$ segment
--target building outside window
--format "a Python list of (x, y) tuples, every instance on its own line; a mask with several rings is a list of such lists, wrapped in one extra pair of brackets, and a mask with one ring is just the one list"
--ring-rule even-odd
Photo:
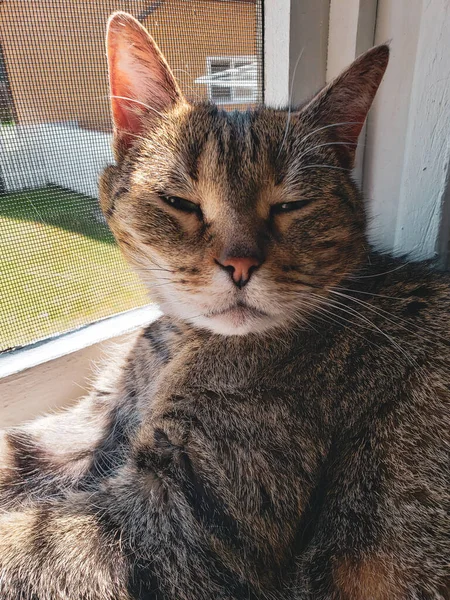
[(195, 83), (200, 84), (206, 84), (208, 87), (208, 98), (213, 102), (219, 104), (252, 104), (257, 102), (258, 96), (257, 61), (257, 56), (238, 56), (234, 57), (207, 57), (206, 62), (207, 75), (195, 79)]

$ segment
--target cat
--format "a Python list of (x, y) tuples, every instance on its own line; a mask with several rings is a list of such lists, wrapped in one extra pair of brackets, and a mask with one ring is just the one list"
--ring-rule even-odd
[(114, 13), (109, 22), (107, 42), (116, 164), (105, 169), (100, 182), (101, 207), (122, 251), (150, 289), (165, 316), (134, 334), (129, 348), (107, 367), (93, 391), (73, 408), (6, 431), (0, 439), (0, 597), (4, 600), (439, 600), (449, 599), (448, 452), (450, 377), (449, 275), (434, 273), (429, 263), (417, 264), (371, 251), (367, 241), (364, 202), (351, 176), (358, 136), (388, 63), (389, 49), (384, 45), (369, 50), (303, 107), (287, 111), (262, 107), (243, 113), (228, 113), (208, 103), (188, 104), (160, 51), (145, 29), (127, 13)]

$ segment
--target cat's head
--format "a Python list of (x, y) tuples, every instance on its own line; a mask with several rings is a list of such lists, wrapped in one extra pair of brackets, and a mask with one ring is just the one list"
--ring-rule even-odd
[(329, 289), (358, 267), (366, 253), (364, 206), (351, 176), (357, 139), (388, 62), (389, 49), (384, 45), (370, 50), (301, 109), (290, 111), (261, 108), (245, 113), (227, 113), (210, 104), (188, 104), (155, 42), (133, 17), (118, 12), (109, 21), (107, 41), (115, 148), (117, 166), (108, 167), (101, 178), (101, 206), (123, 252), (139, 273), (164, 312), (216, 333), (231, 335), (258, 332), (304, 320)]

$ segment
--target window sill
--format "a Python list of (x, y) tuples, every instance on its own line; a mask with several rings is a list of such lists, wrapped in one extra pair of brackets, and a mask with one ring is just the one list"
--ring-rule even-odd
[(157, 319), (162, 313), (156, 305), (150, 305), (110, 317), (67, 333), (31, 345), (0, 356), (0, 379), (14, 375), (23, 371), (78, 351), (93, 345), (122, 335), (136, 329)]
[(131, 340), (129, 334), (159, 317), (161, 313), (155, 304), (111, 317), (79, 329), (10, 353), (0, 357), (0, 429), (15, 426), (46, 413), (57, 411), (72, 405), (88, 392), (92, 381), (96, 379), (99, 365), (109, 362), (108, 357), (117, 353), (122, 345), (128, 346)]

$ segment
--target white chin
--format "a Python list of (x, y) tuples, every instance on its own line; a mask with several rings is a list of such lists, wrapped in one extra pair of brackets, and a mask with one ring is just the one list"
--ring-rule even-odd
[(207, 329), (215, 333), (228, 336), (235, 335), (246, 335), (250, 333), (260, 333), (276, 325), (276, 320), (267, 315), (254, 313), (240, 308), (236, 308), (219, 314), (215, 314), (208, 316), (204, 315), (193, 318), (191, 322), (198, 327)]

